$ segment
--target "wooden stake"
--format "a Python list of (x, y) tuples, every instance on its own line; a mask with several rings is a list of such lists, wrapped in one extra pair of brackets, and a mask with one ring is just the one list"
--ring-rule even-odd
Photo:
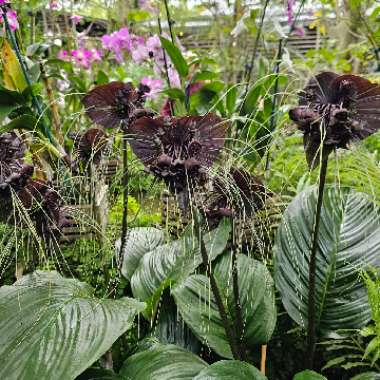
[(267, 349), (267, 345), (262, 345), (261, 348), (261, 359), (260, 370), (263, 375), (265, 375), (266, 369), (266, 359)]

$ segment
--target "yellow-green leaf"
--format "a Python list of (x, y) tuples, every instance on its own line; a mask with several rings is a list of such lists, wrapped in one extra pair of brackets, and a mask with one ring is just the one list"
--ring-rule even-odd
[(17, 91), (21, 93), (27, 88), (27, 84), (20, 65), (15, 53), (8, 42), (4, 39), (1, 49), (0, 57), (3, 71), (3, 78), (4, 86), (8, 89)]

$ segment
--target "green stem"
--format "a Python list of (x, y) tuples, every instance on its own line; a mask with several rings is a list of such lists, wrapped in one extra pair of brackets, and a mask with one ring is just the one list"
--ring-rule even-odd
[[(316, 345), (316, 299), (315, 295), (316, 273), (316, 265), (318, 241), (318, 236), (321, 217), (321, 213), (323, 201), (324, 190), (326, 181), (326, 177), (328, 162), (328, 157), (322, 160), (319, 176), (319, 182), (317, 206), (313, 231), (312, 232), (312, 243), (309, 266), (309, 284), (308, 307), (308, 329), (307, 342), (306, 367), (313, 370)], [(323, 152), (321, 152), (321, 158), (322, 156)]]
[(234, 303), (236, 319), (237, 341), (240, 355), (242, 360), (246, 361), (246, 353), (245, 346), (243, 341), (244, 325), (242, 316), (242, 312), (240, 300), (240, 295), (238, 279), (237, 256), (235, 247), (233, 247), (232, 258), (232, 278), (234, 299)]
[(256, 56), (259, 42), (264, 21), (266, 13), (266, 10), (270, 0), (266, 0), (264, 4), (263, 10), (261, 16), (260, 22), (256, 36), (253, 49), (250, 65), (247, 72), (246, 79), (246, 85), (244, 99), (248, 91), (250, 81)]
[[(169, 74), (167, 58), (166, 53), (164, 48), (162, 48), (164, 62), (164, 66), (166, 77), (168, 87), (170, 90), (171, 86)], [(157, 22), (158, 21), (159, 32), (160, 38), (162, 35), (162, 29), (161, 20), (159, 16)], [(169, 104), (170, 112), (171, 116), (174, 116), (174, 111), (170, 97), (169, 98)]]
[(119, 259), (119, 274), (121, 271), (124, 254), (124, 250), (127, 236), (128, 224), (127, 217), (128, 219), (128, 202), (129, 188), (128, 184), (129, 180), (128, 163), (128, 149), (126, 135), (124, 134), (122, 139), (123, 153), (123, 177), (122, 181), (123, 191), (123, 206), (122, 225), (122, 229), (120, 246)]
[[(280, 64), (282, 59), (283, 49), (283, 39), (280, 39), (279, 42), (275, 70), (274, 75), (275, 73), (275, 79), (273, 91), (273, 97), (271, 110), (269, 131), (273, 131), (276, 121), (276, 112), (278, 95), (279, 79)], [(265, 164), (265, 173), (268, 174), (270, 161), (270, 152), (268, 147), (267, 150)], [(271, 138), (269, 134), (268, 139)]]
[(17, 42), (13, 33), (10, 28), (6, 12), (7, 12), (7, 6), (5, 5), (0, 6), (2, 14), (6, 31), (15, 52), (25, 79), (30, 92), (32, 97), (32, 101), (33, 105), (36, 110), (38, 115), (41, 119), (45, 135), (48, 137), (50, 142), (56, 146), (55, 140), (52, 135), (51, 132), (42, 119), (43, 115), (43, 111), (41, 106), (37, 98), (34, 94), (30, 77), (29, 76), (27, 67), (19, 49)]
[(210, 281), (211, 290), (214, 296), (219, 312), (222, 322), (224, 328), (226, 333), (229, 345), (231, 349), (232, 354), (235, 360), (242, 360), (238, 347), (235, 331), (231, 327), (230, 323), (228, 319), (226, 310), (224, 306), (222, 298), (220, 294), (218, 286), (212, 270), (211, 262), (209, 260), (207, 250), (204, 242), (203, 237), (202, 231), (198, 221), (198, 216), (195, 211), (194, 216), (194, 226), (196, 231), (199, 235), (198, 236), (203, 264), (206, 269), (206, 272)]
[(167, 18), (168, 25), (171, 38), (172, 43), (175, 44), (174, 34), (172, 28), (172, 24), (174, 23), (171, 17), (169, 9), (168, 0), (164, 0), (165, 7)]

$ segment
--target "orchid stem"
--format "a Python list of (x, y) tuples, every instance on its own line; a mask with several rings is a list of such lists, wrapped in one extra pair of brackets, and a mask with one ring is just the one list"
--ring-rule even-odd
[[(308, 307), (308, 325), (307, 346), (306, 367), (313, 370), (316, 345), (316, 304), (315, 297), (316, 269), (316, 265), (318, 241), (318, 236), (321, 217), (321, 212), (322, 208), (324, 191), (326, 180), (328, 161), (327, 157), (322, 160), (319, 176), (319, 183), (317, 205), (314, 226), (312, 233), (312, 243), (309, 266), (309, 284)], [(322, 152), (321, 153), (322, 158)]]
[(252, 73), (256, 56), (259, 42), (260, 39), (264, 21), (266, 13), (266, 10), (270, 0), (266, 0), (264, 4), (263, 10), (261, 16), (260, 23), (257, 32), (253, 48), (253, 51), (250, 64), (247, 70), (246, 81), (246, 85), (244, 97), (247, 95), (251, 78)]
[(213, 273), (211, 263), (209, 259), (206, 247), (203, 239), (201, 227), (198, 220), (199, 216), (194, 212), (194, 225), (199, 241), (203, 264), (205, 266), (208, 277), (210, 281), (210, 286), (216, 302), (219, 312), (227, 337), (229, 345), (231, 349), (232, 354), (235, 360), (242, 360), (238, 347), (237, 341), (236, 337), (235, 332), (231, 326), (227, 316), (226, 310), (223, 303), (216, 280)]
[(175, 44), (174, 34), (172, 29), (173, 19), (172, 21), (169, 9), (168, 0), (164, 0), (165, 7), (167, 18), (168, 25), (171, 38), (172, 43)]
[[(274, 129), (275, 122), (276, 120), (275, 113), (277, 105), (277, 100), (278, 86), (279, 80), (278, 78), (280, 66), (282, 59), (283, 51), (288, 41), (287, 36), (284, 40), (282, 37), (279, 41), (277, 56), (275, 70), (276, 77), (275, 82), (273, 94), (273, 100), (271, 113), (270, 120), (270, 132)], [(297, 22), (300, 14), (306, 0), (302, 0), (302, 1), (298, 9), (295, 17), (293, 21), (290, 26), (288, 36), (294, 31)], [(270, 153), (268, 148), (265, 161), (265, 172), (267, 176), (268, 174), (270, 163)]]
[[(166, 53), (164, 48), (162, 48), (164, 63), (164, 67), (166, 76), (167, 84), (169, 89), (171, 88), (171, 84), (170, 80), (169, 73), (167, 58)], [(159, 15), (157, 20), (158, 22), (159, 32), (160, 38), (162, 35), (162, 28), (160, 16)], [(169, 102), (169, 107), (171, 116), (174, 116), (174, 111), (172, 103), (170, 98), (170, 96), (168, 100)]]
[[(276, 113), (278, 93), (279, 82), (279, 78), (280, 64), (282, 59), (283, 49), (283, 39), (280, 39), (278, 45), (277, 60), (274, 73), (275, 75), (275, 79), (273, 91), (273, 95), (271, 111), (269, 131), (272, 132), (274, 129), (276, 121)], [(265, 162), (265, 173), (268, 174), (270, 163), (270, 152), (268, 147)]]

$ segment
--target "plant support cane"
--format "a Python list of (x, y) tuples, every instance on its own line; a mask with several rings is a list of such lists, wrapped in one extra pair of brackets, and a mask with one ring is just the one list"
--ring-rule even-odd
[[(328, 162), (328, 157), (322, 159), (319, 177), (318, 198), (314, 226), (312, 233), (312, 243), (309, 266), (309, 284), (308, 307), (308, 321), (307, 344), (306, 367), (313, 370), (316, 342), (316, 315), (315, 298), (316, 266), (318, 239), (319, 228), (320, 224), (321, 214), (326, 177)], [(323, 150), (323, 142), (320, 147)], [(321, 153), (321, 157), (323, 157), (323, 151)]]

